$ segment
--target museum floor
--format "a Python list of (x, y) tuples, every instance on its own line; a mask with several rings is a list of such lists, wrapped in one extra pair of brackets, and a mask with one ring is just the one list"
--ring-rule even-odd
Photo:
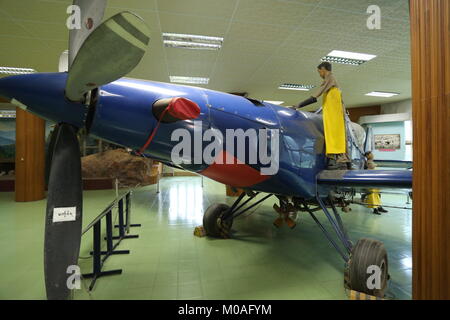
[[(93, 291), (89, 295), (84, 288), (75, 292), (75, 299), (347, 299), (343, 284), (343, 262), (308, 215), (301, 214), (297, 228), (292, 231), (286, 227), (277, 230), (272, 225), (275, 215), (272, 206), (274, 201), (268, 201), (259, 207), (255, 213), (236, 220), (234, 226), (236, 232), (232, 240), (217, 240), (193, 237), (194, 227), (201, 224), (203, 209), (215, 202), (232, 202), (233, 198), (226, 198), (224, 186), (205, 178), (203, 190), (200, 177), (172, 177), (161, 180), (161, 192), (156, 195), (156, 185), (134, 190), (132, 209), (132, 223), (142, 223), (142, 228), (133, 229), (133, 233), (139, 234), (139, 239), (127, 239), (120, 244), (119, 249), (130, 249), (132, 254), (111, 256), (107, 261), (103, 269), (123, 268), (123, 274), (99, 279)], [(29, 203), (15, 203), (13, 193), (0, 193), (0, 299), (45, 299), (43, 272), (43, 240), (45, 201)], [(353, 211), (342, 216), (353, 239), (369, 236), (384, 241), (389, 254), (391, 280), (389, 295), (398, 299), (411, 299), (411, 211), (400, 209), (392, 209), (382, 216), (371, 215), (369, 209), (353, 205)], [(84, 225), (86, 225), (110, 203), (115, 194), (113, 190), (103, 191), (89, 191), (84, 193)], [(90, 272), (91, 260), (88, 256), (92, 240), (90, 234), (83, 238), (80, 265), (83, 272)], [(383, 195), (384, 204), (405, 206), (406, 195)], [(89, 285), (86, 279), (83, 286)]]

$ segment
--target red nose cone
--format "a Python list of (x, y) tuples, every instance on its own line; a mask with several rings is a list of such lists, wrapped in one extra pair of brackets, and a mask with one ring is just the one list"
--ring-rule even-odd
[(188, 99), (184, 98), (173, 98), (169, 104), (168, 113), (173, 117), (180, 120), (184, 120), (195, 119), (199, 116), (200, 112), (200, 107), (194, 102)]

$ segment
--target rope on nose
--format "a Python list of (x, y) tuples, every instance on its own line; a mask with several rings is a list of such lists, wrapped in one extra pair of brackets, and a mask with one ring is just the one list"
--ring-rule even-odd
[[(200, 113), (200, 107), (194, 102), (186, 98), (176, 97), (178, 98), (172, 98), (164, 109), (159, 115), (154, 115), (159, 119), (155, 127), (152, 131), (150, 135), (145, 144), (136, 152), (141, 155), (149, 146), (153, 140), (160, 126), (161, 122), (167, 122), (171, 123), (182, 120), (187, 120), (194, 119), (198, 117)], [(153, 106), (157, 105), (158, 101)]]

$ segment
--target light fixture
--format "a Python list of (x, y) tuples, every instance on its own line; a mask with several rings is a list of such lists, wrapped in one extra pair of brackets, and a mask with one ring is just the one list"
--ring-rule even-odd
[(293, 84), (285, 83), (280, 86), (279, 89), (286, 90), (291, 90), (304, 91), (308, 91), (316, 86), (312, 85), (311, 85)]
[(163, 42), (166, 47), (179, 48), (192, 49), (215, 50), (219, 50), (222, 46), (224, 38), (220, 37), (205, 36), (199, 35), (182, 34), (170, 33), (163, 33)]
[(265, 100), (262, 102), (264, 102), (276, 105), (280, 105), (284, 103), (284, 101), (275, 101)]
[(7, 74), (11, 75), (24, 74), (35, 73), (36, 71), (36, 70), (29, 68), (25, 68), (7, 67), (0, 67), (0, 74)]
[(16, 111), (10, 110), (0, 110), (0, 118), (16, 118)]
[(326, 56), (321, 59), (321, 61), (333, 62), (335, 63), (353, 65), (360, 65), (375, 58), (376, 56), (377, 55), (365, 54), (361, 53), (349, 52), (337, 50), (333, 50)]
[(366, 96), (381, 97), (388, 98), (399, 95), (399, 93), (389, 92), (373, 91), (374, 92), (367, 93)]
[(181, 41), (177, 41), (167, 40), (169, 41), (164, 41), (164, 45), (167, 47), (176, 48), (193, 49), (214, 50), (218, 50), (222, 47), (220, 45), (201, 43), (197, 43)]
[(170, 82), (176, 83), (195, 84), (208, 84), (210, 79), (209, 78), (197, 77), (176, 76), (175, 76), (170, 76)]

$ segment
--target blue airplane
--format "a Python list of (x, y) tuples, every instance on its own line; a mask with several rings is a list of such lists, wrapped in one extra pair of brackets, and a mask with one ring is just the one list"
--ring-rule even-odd
[[(355, 132), (355, 124), (347, 121), (347, 146), (352, 168), (341, 170), (329, 170), (326, 156), (322, 117), (320, 113), (297, 111), (241, 96), (195, 87), (124, 78), (140, 61), (149, 42), (149, 30), (140, 18), (129, 12), (122, 12), (101, 23), (106, 1), (96, 1), (97, 6), (89, 7), (89, 1), (80, 0), (73, 3), (87, 9), (82, 10), (82, 29), (70, 31), (68, 72), (24, 74), (0, 79), (0, 95), (20, 107), (43, 118), (58, 124), (52, 134), (47, 159), (48, 195), (44, 258), (47, 295), (48, 299), (67, 299), (70, 292), (65, 286), (67, 265), (77, 265), (81, 234), (82, 202), (82, 183), (79, 144), (76, 135), (80, 130), (95, 137), (135, 150), (137, 154), (159, 161), (167, 165), (197, 173), (227, 185), (245, 190), (232, 205), (214, 204), (205, 211), (203, 224), (207, 235), (214, 237), (230, 237), (233, 219), (274, 195), (280, 202), (273, 207), (281, 217), (275, 222), (278, 227), (285, 221), (290, 228), (296, 226), (291, 216), (299, 212), (307, 212), (317, 224), (345, 262), (346, 284), (351, 289), (382, 297), (387, 287), (388, 273), (387, 253), (381, 241), (361, 238), (355, 245), (350, 240), (337, 208), (347, 209), (355, 192), (370, 189), (412, 189), (412, 172), (408, 170), (364, 170), (365, 160), (363, 145)], [(225, 138), (229, 129), (246, 131), (265, 132), (265, 136), (257, 135), (256, 142), (249, 139), (243, 139), (244, 152), (240, 154), (236, 137), (229, 140)], [(181, 140), (173, 138), (176, 132), (186, 132), (195, 139), (184, 144), (191, 150), (179, 161), (173, 161), (173, 151)], [(367, 268), (374, 265), (381, 269), (381, 287), (367, 289)], [(54, 212), (61, 208), (75, 208), (73, 221), (54, 221)], [(204, 153), (213, 140), (221, 147), (214, 153), (212, 162), (196, 155)], [(316, 211), (323, 211), (334, 233), (316, 218)], [(270, 156), (270, 165), (261, 155), (261, 150)], [(213, 133), (205, 140), (204, 132)], [(258, 194), (265, 194), (263, 198), (256, 201)], [(276, 170), (269, 171), (271, 164)]]

